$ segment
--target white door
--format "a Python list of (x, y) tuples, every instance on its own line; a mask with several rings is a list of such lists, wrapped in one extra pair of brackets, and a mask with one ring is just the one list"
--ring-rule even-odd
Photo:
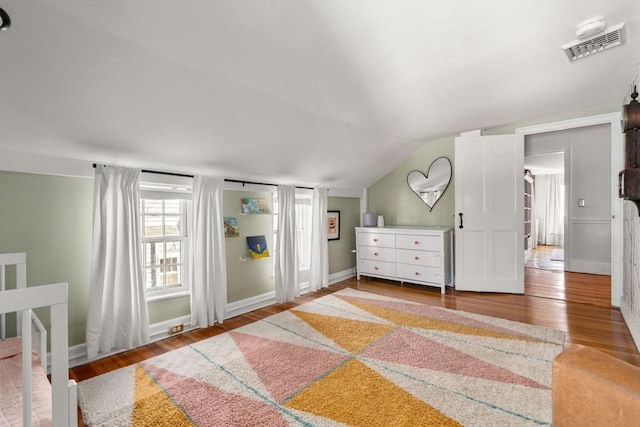
[(455, 289), (460, 290), (487, 292), (524, 293), (524, 189), (524, 137), (520, 135), (498, 135), (494, 136), (462, 136), (455, 139), (455, 214), (456, 218), (455, 237)]

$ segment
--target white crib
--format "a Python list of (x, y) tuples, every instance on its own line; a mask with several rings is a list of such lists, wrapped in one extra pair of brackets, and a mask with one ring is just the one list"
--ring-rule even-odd
[[(4, 347), (6, 351), (0, 353), (0, 368), (5, 365), (0, 374), (19, 377), (9, 379), (0, 377), (0, 384), (5, 392), (0, 397), (0, 424), (31, 426), (35, 424), (58, 427), (77, 426), (77, 394), (75, 381), (69, 379), (68, 358), (68, 284), (62, 283), (30, 287), (26, 287), (26, 253), (0, 254), (0, 351)], [(47, 332), (32, 310), (41, 307), (50, 307), (51, 327), (51, 384), (47, 378)], [(17, 335), (21, 338), (6, 338), (6, 315), (10, 313), (16, 313), (17, 321)], [(7, 266), (15, 266), (15, 289), (7, 289)], [(13, 372), (15, 366), (21, 366), (21, 374)], [(22, 395), (22, 407), (16, 403)], [(33, 357), (34, 350), (37, 357)]]

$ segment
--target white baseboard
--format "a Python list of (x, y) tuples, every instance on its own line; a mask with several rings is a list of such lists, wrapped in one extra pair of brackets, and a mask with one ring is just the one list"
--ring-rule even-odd
[(590, 261), (577, 259), (573, 259), (565, 265), (570, 271), (574, 272), (591, 274), (602, 275), (611, 275), (611, 263)]
[(335, 273), (329, 275), (329, 284), (330, 286), (341, 281), (348, 279), (352, 277), (356, 276), (356, 270), (355, 268), (351, 268), (349, 269)]
[[(169, 327), (182, 323), (184, 326), (183, 332), (195, 329), (197, 328), (191, 326), (191, 315), (187, 315), (150, 325), (150, 343), (164, 339), (170, 336), (169, 331)], [(86, 343), (69, 347), (69, 367), (72, 367), (84, 364), (90, 361), (87, 357)], [(95, 360), (117, 354), (128, 350), (126, 349), (120, 349), (104, 354), (100, 354)]]
[[(226, 318), (230, 318), (263, 308), (276, 303), (275, 291), (270, 292), (227, 304), (227, 313)], [(349, 278), (355, 276), (355, 267), (347, 270), (329, 275), (329, 286)], [(300, 283), (300, 293), (303, 294), (309, 292), (309, 286), (308, 282)]]
[(227, 313), (226, 318), (231, 318), (274, 304), (276, 303), (275, 294), (275, 290), (267, 293), (245, 299), (227, 304)]
[[(227, 319), (260, 309), (276, 303), (275, 291), (271, 291), (266, 293), (227, 304)], [(191, 315), (187, 315), (160, 322), (150, 325), (150, 342), (154, 342), (169, 337), (169, 327), (182, 323), (184, 326), (184, 332), (198, 328), (191, 325)], [(72, 367), (81, 365), (90, 361), (87, 359), (86, 344), (83, 343), (69, 348), (69, 366)], [(355, 267), (347, 270), (329, 275), (329, 286), (351, 277), (355, 276)], [(309, 284), (306, 282), (300, 284), (300, 293), (304, 294), (309, 292)], [(98, 358), (107, 357), (127, 350), (117, 350), (106, 354), (101, 354)]]
[[(73, 346), (69, 348), (69, 368), (76, 366), (82, 365), (88, 361), (87, 357), (86, 344), (84, 343), (79, 345)], [(50, 357), (48, 359), (50, 362)], [(50, 369), (50, 365), (48, 368)]]
[(185, 325), (184, 326), (184, 331), (191, 330), (191, 315), (186, 315), (180, 317), (160, 322), (150, 325), (150, 341), (153, 342), (162, 339), (166, 338), (170, 336), (169, 331), (170, 327), (181, 324)]
[(640, 318), (634, 318), (630, 307), (628, 302), (622, 297), (620, 305), (620, 310), (622, 315), (635, 343), (637, 350), (640, 351)]

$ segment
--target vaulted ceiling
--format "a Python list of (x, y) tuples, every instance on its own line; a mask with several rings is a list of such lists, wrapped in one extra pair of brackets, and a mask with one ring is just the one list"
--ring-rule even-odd
[[(640, 70), (640, 1), (438, 0), (287, 1), (123, 0), (96, 1), (76, 0), (44, 1), (0, 0), (0, 6), (10, 14), (13, 26), (0, 33), (0, 151), (43, 154), (81, 160), (280, 183), (356, 188), (369, 186), (406, 159), (424, 142), (463, 131), (552, 117), (573, 116), (623, 105)], [(575, 28), (578, 23), (597, 14), (606, 18), (608, 26), (625, 22), (626, 43), (571, 63), (560, 46), (576, 39)]]

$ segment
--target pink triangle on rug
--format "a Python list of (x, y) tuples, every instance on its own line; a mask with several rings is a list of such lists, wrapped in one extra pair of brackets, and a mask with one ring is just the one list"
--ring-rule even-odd
[(539, 341), (539, 339), (522, 332), (512, 330), (478, 320), (451, 312), (435, 306), (427, 306), (420, 304), (413, 304), (408, 302), (390, 301), (349, 296), (338, 296), (346, 302), (352, 300), (385, 308), (443, 321), (462, 324), (495, 332), (531, 338)]
[(338, 366), (346, 360), (348, 356), (321, 350), (304, 347), (231, 331), (230, 335), (244, 355), (247, 361), (254, 369), (273, 398), (278, 402), (282, 402), (291, 396)]
[(146, 363), (145, 368), (154, 378), (159, 385), (164, 389), (166, 394), (182, 409), (192, 422), (200, 426), (212, 425), (239, 426), (256, 425), (285, 426), (289, 425), (279, 410), (261, 400), (253, 399), (225, 391), (206, 383), (201, 382), (193, 378), (185, 377)]
[(549, 387), (500, 367), (476, 358), (468, 354), (407, 330), (397, 329), (364, 351), (361, 355), (365, 357), (401, 364), (456, 374), (506, 383), (526, 386), (539, 389), (548, 389)]

